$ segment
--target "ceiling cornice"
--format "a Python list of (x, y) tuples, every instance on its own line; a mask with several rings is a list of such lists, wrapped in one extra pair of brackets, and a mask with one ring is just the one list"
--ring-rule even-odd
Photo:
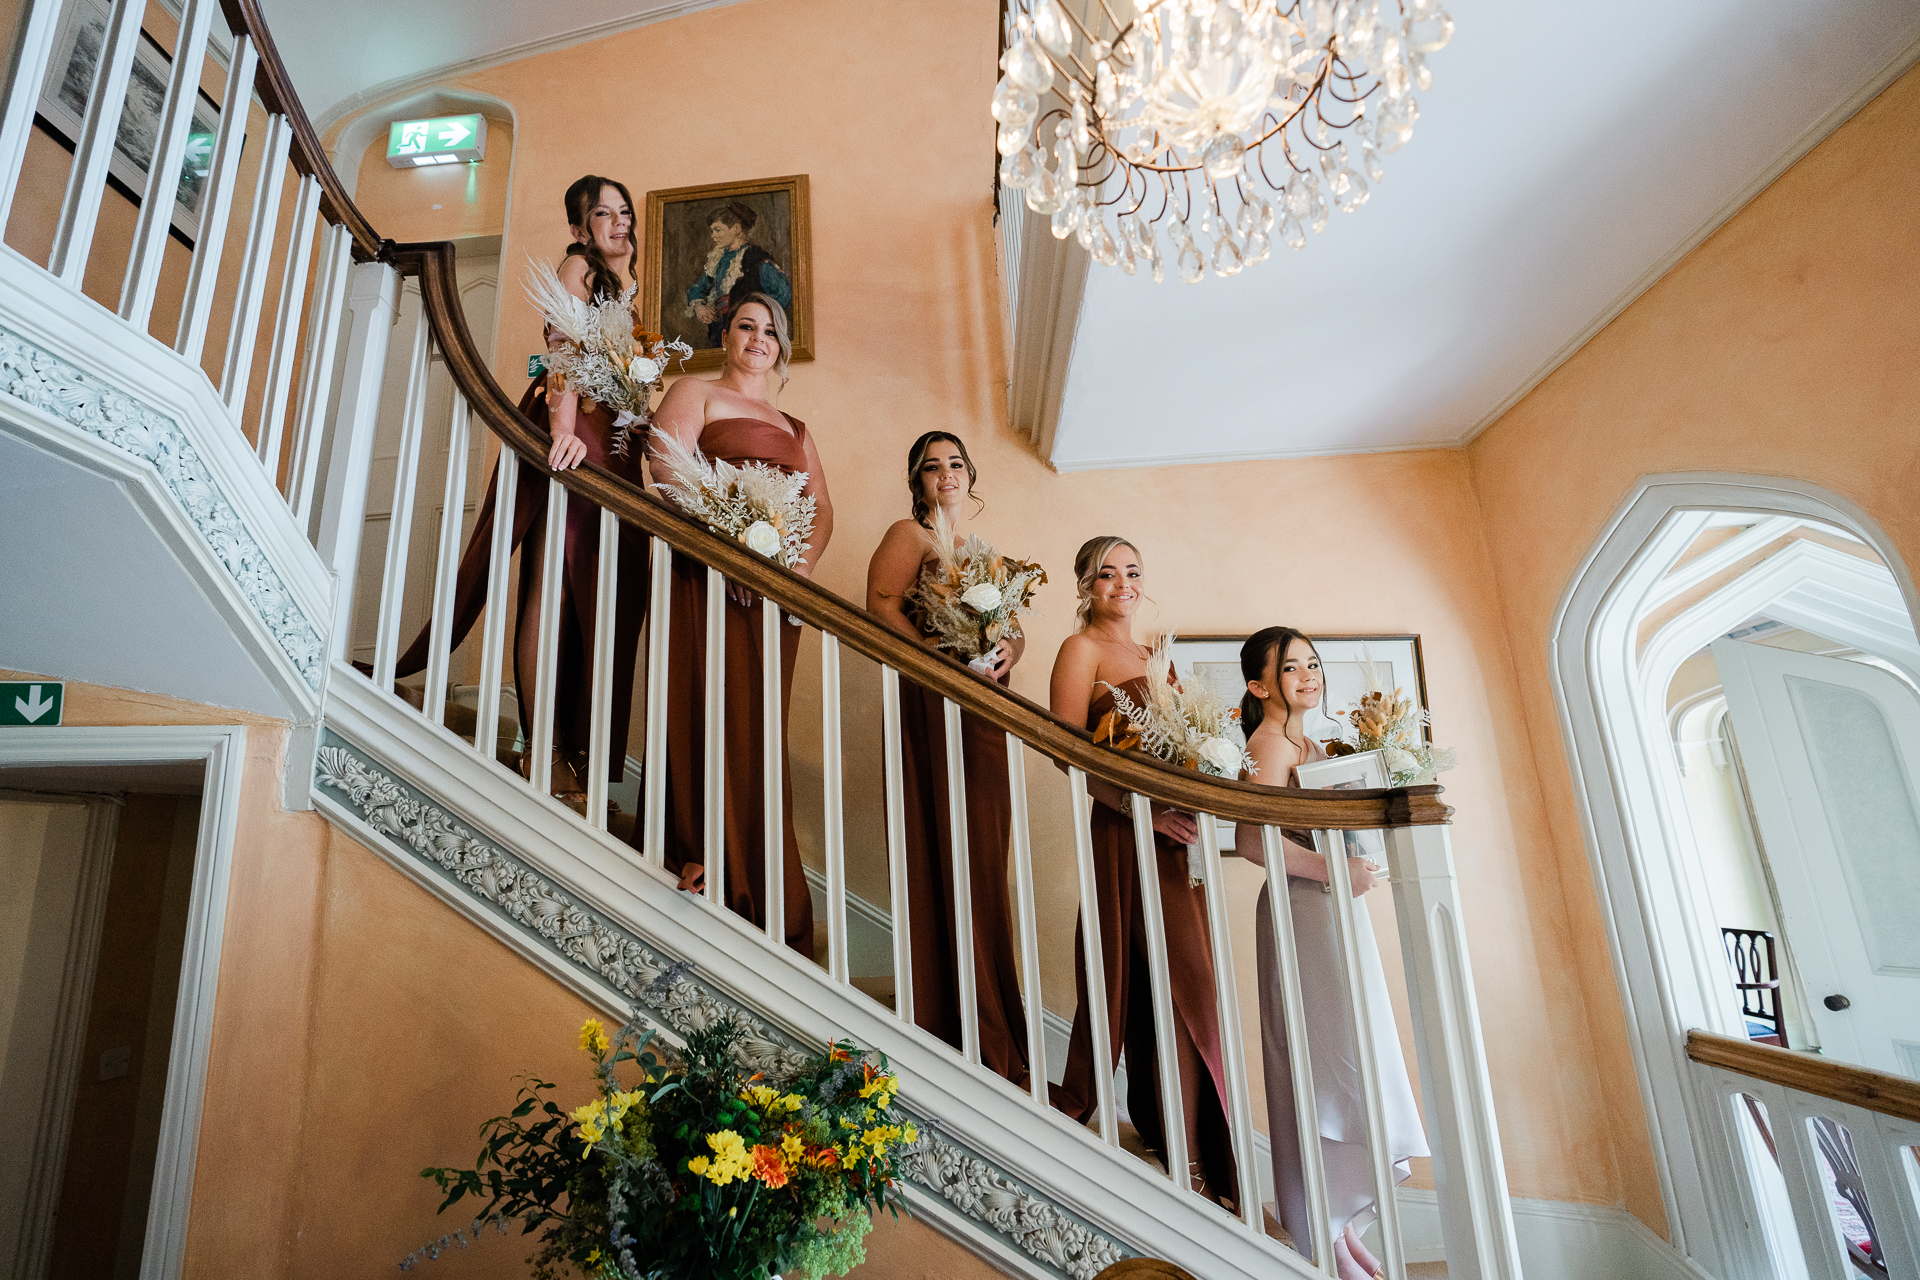
[(645, 26), (736, 3), (741, 0), (673, 0), (654, 9), (503, 48), (491, 54), (453, 62), (382, 82), (330, 104), (314, 118), (317, 132), (324, 137), (338, 125), (387, 100), (445, 84), (449, 80), (516, 61), (598, 40)]

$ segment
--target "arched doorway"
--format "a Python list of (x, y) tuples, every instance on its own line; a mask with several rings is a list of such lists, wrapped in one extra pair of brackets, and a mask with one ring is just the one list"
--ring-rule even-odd
[[(1747, 805), (1756, 788), (1742, 765), (1767, 754), (1754, 708), (1796, 679), (1837, 687), (1864, 670), (1919, 699), (1920, 647), (1913, 635), (1914, 582), (1876, 523), (1847, 501), (1799, 481), (1723, 474), (1685, 474), (1644, 479), (1628, 496), (1566, 589), (1551, 634), (1554, 681), (1595, 881), (1600, 893), (1674, 1243), (1713, 1274), (1773, 1275), (1778, 1254), (1734, 1173), (1743, 1152), (1709, 1138), (1725, 1130), (1690, 1082), (1683, 1040), (1691, 1027), (1742, 1037), (1751, 1034), (1724, 936), (1737, 898), (1759, 918), (1738, 925), (1780, 941), (1787, 1037), (1820, 1038), (1821, 1030), (1796, 987), (1831, 985), (1835, 971), (1808, 963), (1835, 930), (1808, 924), (1804, 891), (1782, 912), (1778, 872), (1792, 864), (1804, 883), (1800, 842), (1781, 840), (1766, 857), (1768, 824), (1780, 830), (1779, 806)], [(1712, 760), (1716, 736), (1726, 744), (1728, 779), (1717, 818), (1702, 778), (1687, 779), (1690, 749)], [(1741, 868), (1735, 820), (1757, 820), (1753, 854)], [(1780, 790), (1777, 769), (1764, 785)]]

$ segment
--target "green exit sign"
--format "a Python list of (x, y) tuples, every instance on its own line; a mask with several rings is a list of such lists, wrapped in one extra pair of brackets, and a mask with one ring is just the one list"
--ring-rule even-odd
[(392, 122), (390, 129), (387, 156), (390, 165), (397, 168), (423, 167), (483, 160), (487, 132), (485, 117), (472, 115)]
[(23, 681), (19, 682), (0, 682), (0, 726), (26, 726), (43, 727), (59, 725), (63, 714), (64, 681)]

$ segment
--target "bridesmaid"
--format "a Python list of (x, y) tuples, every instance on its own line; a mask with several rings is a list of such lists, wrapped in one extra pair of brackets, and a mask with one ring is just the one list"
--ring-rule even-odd
[[(901, 681), (902, 755), (914, 1019), (957, 1049), (961, 1044), (944, 698), (905, 679)], [(962, 755), (967, 792), (966, 819), (980, 1053), (983, 1064), (1023, 1088), (1029, 1079), (1023, 1004), (1017, 975), (1007, 875), (1011, 807), (1004, 733), (972, 713), (963, 713)], [(977, 472), (962, 441), (953, 434), (935, 431), (922, 435), (908, 451), (907, 483), (914, 514), (891, 525), (869, 564), (866, 607), (903, 636), (928, 644), (933, 637), (910, 615), (905, 597), (921, 574), (933, 566), (933, 512), (943, 511), (958, 546), (967, 534), (963, 500), (972, 499)], [(1004, 687), (1024, 650), (1024, 637), (1001, 644), (988, 677)]]
[[(818, 451), (804, 424), (775, 408), (771, 398), (786, 384), (791, 347), (786, 312), (773, 298), (755, 292), (727, 315), (722, 332), (724, 367), (718, 379), (681, 378), (669, 389), (656, 412), (654, 429), (711, 458), (739, 464), (760, 462), (809, 476), (804, 491), (817, 502), (811, 548), (794, 571), (809, 578), (833, 531), (833, 512)], [(764, 928), (766, 895), (763, 772), (763, 630), (757, 597), (729, 583), (725, 636), (724, 894), (733, 911)], [(675, 555), (670, 606), (667, 706), (666, 868), (680, 874), (680, 888), (700, 891), (706, 874), (703, 809), (707, 567)], [(789, 946), (814, 959), (813, 915), (794, 832), (790, 759), (783, 759), (784, 936)], [(791, 723), (787, 714), (801, 629), (783, 624), (780, 629), (782, 725)]]
[[(1152, 812), (1181, 1084), (1191, 1186), (1205, 1195), (1231, 1204), (1239, 1195), (1225, 1104), (1226, 1090), (1216, 992), (1203, 890), (1189, 886), (1185, 845), (1199, 839), (1194, 815), (1155, 804)], [(1100, 1050), (1116, 1063), (1124, 1045), (1128, 1067), (1127, 1111), (1147, 1145), (1166, 1152), (1145, 931), (1132, 822), (1121, 789), (1090, 777), (1088, 784), (1094, 799), (1091, 821), (1111, 1043)], [(1143, 571), (1137, 550), (1123, 538), (1108, 535), (1085, 542), (1075, 559), (1081, 628), (1063, 643), (1052, 672), (1050, 704), (1055, 715), (1093, 729), (1115, 704), (1112, 690), (1119, 687), (1144, 704), (1148, 648), (1135, 641), (1131, 623), (1141, 597)], [(1077, 929), (1075, 948), (1079, 1008), (1074, 1021), (1063, 1083), (1051, 1094), (1056, 1105), (1077, 1120), (1085, 1121), (1096, 1106), (1087, 978)]]
[[(1376, 1202), (1357, 1059), (1356, 1034), (1333, 928), (1328, 867), (1305, 831), (1286, 831), (1283, 844), (1316, 1107), (1328, 1192), (1337, 1271), (1342, 1280), (1367, 1280), (1380, 1274), (1382, 1267), (1358, 1236)], [(1324, 749), (1305, 734), (1304, 713), (1320, 704), (1323, 688), (1320, 659), (1310, 639), (1291, 627), (1269, 627), (1250, 637), (1241, 650), (1241, 668), (1247, 683), (1241, 718), (1259, 780), (1294, 786), (1297, 765), (1327, 758)], [(1268, 889), (1263, 888), (1255, 914), (1265, 1083), (1278, 1218), (1304, 1253), (1311, 1237), (1302, 1168), (1282, 984), (1275, 955)], [(1400, 1044), (1368, 911), (1360, 906), (1354, 914), (1361, 973), (1369, 998), (1369, 1035), (1376, 1045), (1387, 1143), (1397, 1182), (1410, 1176), (1410, 1158), (1429, 1154)], [(1380, 883), (1366, 858), (1348, 856), (1348, 872), (1356, 899)], [(1264, 849), (1249, 839), (1238, 852), (1264, 866)]]
[[(599, 559), (599, 508), (586, 498), (569, 494), (556, 668), (552, 786), (554, 794), (576, 809), (584, 810), (591, 711), (592, 657)], [(567, 289), (585, 302), (602, 295), (616, 297), (632, 286), (636, 256), (632, 203), (624, 184), (587, 174), (568, 187), (563, 200), (573, 240), (557, 273)], [(518, 407), (536, 428), (551, 432), (547, 464), (554, 473), (590, 463), (642, 487), (643, 436), (618, 449), (611, 410), (564, 387), (556, 375), (543, 375), (531, 382)], [(512, 539), (520, 554), (514, 648), (515, 687), (523, 733), (531, 740), (549, 476), (522, 459), (519, 465)], [(649, 544), (634, 525), (619, 525), (619, 577), (614, 638), (608, 781), (622, 781), (638, 638), (646, 615)], [(487, 604), (497, 471), (491, 480), (459, 568), (450, 649), (459, 647)], [(397, 676), (413, 675), (427, 666), (429, 631), (424, 628), (396, 665)], [(549, 332), (550, 348), (563, 341)]]

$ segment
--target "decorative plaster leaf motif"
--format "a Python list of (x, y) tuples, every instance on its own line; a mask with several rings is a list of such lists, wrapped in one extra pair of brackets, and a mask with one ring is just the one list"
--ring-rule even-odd
[[(792, 1040), (689, 976), (690, 962), (671, 960), (567, 895), (511, 854), (475, 835), (435, 802), (405, 784), (330, 734), (316, 756), (315, 781), (344, 795), (371, 828), (414, 851), (513, 922), (535, 933), (554, 949), (646, 1007), (665, 1024), (684, 1034), (732, 1013), (750, 1029), (741, 1054), (746, 1063), (776, 1078), (794, 1073), (805, 1057)], [(921, 1137), (903, 1150), (902, 1171), (910, 1178), (1070, 1280), (1088, 1280), (1131, 1253), (983, 1159), (937, 1136), (937, 1123), (917, 1113)]]
[(18, 335), (0, 327), (0, 391), (152, 465), (308, 688), (318, 691), (322, 670), (322, 637), (291, 596), (265, 552), (245, 526), (176, 422), (61, 360)]

